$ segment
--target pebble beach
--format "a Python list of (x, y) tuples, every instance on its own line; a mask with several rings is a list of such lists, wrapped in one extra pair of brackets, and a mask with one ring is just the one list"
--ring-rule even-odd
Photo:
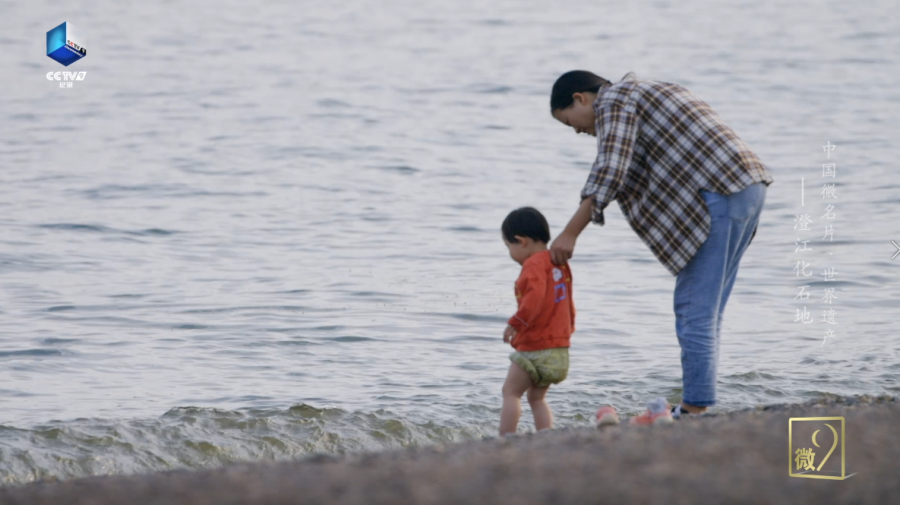
[[(41, 482), (15, 487), (0, 488), (0, 503), (11, 505), (106, 505), (128, 503), (137, 505), (276, 504), (451, 504), (466, 503), (514, 505), (635, 503), (676, 505), (706, 503), (760, 504), (765, 503), (876, 504), (893, 503), (900, 490), (900, 451), (896, 423), (900, 416), (900, 401), (890, 396), (822, 399), (801, 404), (778, 404), (680, 419), (669, 425), (631, 426), (626, 422), (601, 429), (568, 428), (460, 443), (343, 456), (319, 455), (292, 462), (236, 464), (213, 470), (167, 472), (143, 475), (94, 477), (61, 482)], [(797, 479), (788, 475), (788, 420), (793, 417), (815, 417), (843, 416), (846, 423), (846, 480)]]

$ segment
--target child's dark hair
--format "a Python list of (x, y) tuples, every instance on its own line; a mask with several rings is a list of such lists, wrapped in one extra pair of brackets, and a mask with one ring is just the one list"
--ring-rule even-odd
[(509, 213), (503, 222), (501, 228), (502, 233), (506, 241), (512, 243), (517, 243), (518, 241), (515, 236), (527, 237), (539, 242), (548, 243), (550, 240), (550, 234), (548, 222), (542, 214), (537, 210), (531, 207), (522, 207)]
[[(551, 112), (567, 108), (573, 104), (573, 94), (588, 92), (597, 93), (600, 87), (611, 83), (611, 82), (589, 71), (579, 70), (574, 70), (562, 74), (553, 85), (550, 102)], [(622, 80), (636, 80), (636, 76), (631, 72), (624, 76)]]

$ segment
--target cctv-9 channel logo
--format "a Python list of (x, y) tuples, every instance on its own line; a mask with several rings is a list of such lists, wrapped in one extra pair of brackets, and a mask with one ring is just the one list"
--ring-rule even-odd
[(87, 52), (85, 45), (85, 37), (70, 23), (64, 22), (46, 33), (47, 50), (47, 56), (61, 64), (67, 66), (85, 57)]

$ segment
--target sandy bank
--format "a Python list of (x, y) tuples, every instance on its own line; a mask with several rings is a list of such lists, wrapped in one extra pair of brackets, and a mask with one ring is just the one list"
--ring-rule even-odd
[[(99, 477), (0, 489), (0, 503), (31, 505), (181, 504), (294, 503), (323, 504), (519, 504), (664, 503), (669, 505), (711, 503), (868, 503), (877, 504), (900, 503), (900, 400), (890, 397), (821, 400), (799, 405), (777, 405), (681, 420), (670, 426), (649, 427), (618, 426), (601, 430), (578, 428), (459, 444), (341, 457), (318, 457), (296, 462), (239, 464), (209, 471), (177, 471), (146, 475)], [(846, 466), (851, 478), (842, 481), (793, 478), (788, 476), (788, 421), (789, 417), (842, 416), (846, 418)]]

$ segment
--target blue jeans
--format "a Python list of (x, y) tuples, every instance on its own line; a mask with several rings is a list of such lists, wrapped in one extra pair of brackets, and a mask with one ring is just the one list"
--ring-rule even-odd
[(736, 193), (726, 195), (700, 190), (710, 214), (711, 226), (709, 236), (689, 262), (677, 275), (674, 297), (674, 307), (676, 318), (676, 331), (680, 346), (683, 377), (683, 403), (702, 407), (715, 405), (720, 334), (723, 313), (737, 274), (740, 260), (750, 242), (758, 224), (767, 189), (765, 183), (755, 183)]

